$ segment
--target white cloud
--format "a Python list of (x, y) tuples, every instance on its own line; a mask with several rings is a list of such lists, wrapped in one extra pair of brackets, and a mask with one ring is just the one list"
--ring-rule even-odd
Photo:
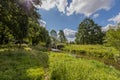
[(72, 41), (76, 40), (75, 39), (75, 36), (76, 32), (77, 31), (73, 30), (67, 28), (63, 30), (66, 37), (69, 42)]
[(44, 20), (40, 20), (39, 22), (42, 27), (45, 27), (46, 26), (46, 22)]
[(95, 14), (94, 13), (93, 18), (97, 18), (99, 15), (100, 14)]
[(59, 11), (65, 13), (65, 8), (66, 8), (68, 4), (67, 0), (57, 0), (56, 5)]
[(49, 10), (55, 7), (56, 1), (57, 0), (42, 0), (42, 4), (40, 8), (47, 10)]
[(108, 31), (110, 29), (114, 28), (116, 26), (112, 24), (108, 24), (104, 27), (102, 27), (102, 31)]
[(60, 12), (64, 13), (69, 16), (70, 15), (74, 14), (72, 13), (80, 14), (84, 14), (85, 16), (89, 16), (98, 11), (99, 10), (103, 10), (101, 9), (105, 10), (109, 10), (112, 6), (112, 4), (114, 0), (72, 0), (72, 2), (71, 2), (69, 7), (68, 5), (68, 1), (66, 0), (42, 0), (42, 4), (40, 8), (39, 6), (39, 8), (47, 10), (49, 10), (56, 7)]
[(66, 8), (68, 4), (67, 0), (42, 0), (42, 4), (40, 8), (47, 10), (49, 10), (53, 8), (57, 7), (57, 9), (61, 12), (65, 13), (65, 8)]
[(116, 16), (109, 19), (107, 20), (109, 21), (113, 21), (115, 23), (119, 23), (120, 21), (120, 11), (117, 16), (116, 14)]
[(72, 0), (72, 1), (69, 7), (67, 7), (67, 15), (72, 15), (73, 13), (80, 14), (78, 13), (83, 14), (86, 16), (89, 16), (96, 12), (97, 11), (102, 9), (105, 10), (109, 10), (111, 8), (112, 2), (114, 0)]

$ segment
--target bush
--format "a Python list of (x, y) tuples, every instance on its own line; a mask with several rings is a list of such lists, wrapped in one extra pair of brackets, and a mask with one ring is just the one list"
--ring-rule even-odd
[(36, 69), (31, 68), (33, 69), (28, 69), (27, 72), (27, 76), (31, 78), (33, 80), (43, 80), (44, 73), (45, 73), (43, 69), (44, 68), (34, 68)]

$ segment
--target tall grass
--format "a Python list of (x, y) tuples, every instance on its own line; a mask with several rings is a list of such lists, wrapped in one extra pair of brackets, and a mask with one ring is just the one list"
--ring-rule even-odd
[(47, 53), (43, 53), (35, 50), (29, 51), (27, 51), (23, 49), (16, 49), (12, 50), (7, 50), (0, 52), (0, 80), (36, 80), (34, 79), (39, 80), (37, 79), (41, 80), (43, 78), (44, 72), (44, 68), (48, 67), (48, 57)]
[(114, 58), (114, 59), (120, 56), (120, 52), (114, 48), (112, 47), (106, 47), (102, 45), (69, 45), (65, 46), (64, 50), (74, 54), (80, 54), (93, 56), (98, 57), (105, 58), (103, 57), (110, 58)]
[(51, 53), (50, 56), (50, 80), (120, 80), (120, 72), (116, 70), (112, 67), (107, 66), (102, 63), (92, 60), (78, 59), (75, 58), (70, 55), (66, 54), (62, 54), (58, 53), (58, 54)]

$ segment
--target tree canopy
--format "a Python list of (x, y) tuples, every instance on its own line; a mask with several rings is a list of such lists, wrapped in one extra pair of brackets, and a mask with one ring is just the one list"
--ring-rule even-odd
[(101, 30), (101, 25), (100, 27), (97, 23), (96, 25), (93, 20), (89, 18), (86, 18), (79, 24), (78, 31), (76, 34), (76, 40), (75, 40), (77, 44), (102, 44), (103, 38), (103, 32)]
[(58, 32), (59, 37), (59, 41), (62, 43), (66, 43), (67, 41), (67, 40), (64, 34), (63, 30), (59, 30), (59, 34)]
[(39, 24), (38, 19), (42, 19), (40, 18), (40, 14), (37, 11), (36, 5), (41, 5), (41, 0), (21, 0), (23, 1), (19, 0), (0, 0), (0, 44), (6, 44), (10, 42), (17, 43), (21, 43), (19, 44), (26, 42), (24, 43), (34, 44), (32, 45), (37, 44), (40, 42), (50, 43), (50, 39), (48, 31)]
[(120, 23), (113, 28), (108, 30), (106, 33), (105, 39), (106, 45), (115, 47), (116, 48), (120, 50)]

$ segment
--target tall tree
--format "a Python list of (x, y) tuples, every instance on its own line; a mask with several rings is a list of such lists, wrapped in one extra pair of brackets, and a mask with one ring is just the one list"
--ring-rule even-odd
[(50, 40), (49, 37), (50, 39), (48, 31), (43, 27), (41, 26), (30, 18), (29, 19), (29, 23), (28, 28), (29, 26), (28, 30), (28, 34), (26, 40), (28, 42), (32, 44), (32, 45), (36, 45), (41, 42), (47, 43), (50, 44)]
[(62, 43), (66, 43), (67, 41), (67, 40), (62, 29), (61, 31), (60, 29), (59, 34), (59, 41)]
[(99, 26), (96, 24), (95, 24), (93, 20), (89, 18), (86, 18), (79, 24), (78, 31), (76, 34), (76, 40), (75, 40), (77, 44), (102, 44), (103, 38), (103, 34), (101, 30), (101, 26)]
[(57, 45), (58, 40), (57, 39), (57, 32), (55, 30), (51, 30), (50, 32), (51, 40), (52, 47), (57, 48), (56, 43)]
[(32, 18), (32, 19), (38, 23), (39, 23), (38, 19), (42, 18), (41, 17), (39, 13), (38, 14), (38, 10), (37, 6), (41, 6), (42, 2), (41, 0), (15, 0), (22, 9), (26, 12), (28, 16)]
[[(25, 37), (26, 39), (28, 31), (29, 25), (29, 18), (31, 18), (33, 22), (35, 22), (36, 25), (40, 24), (38, 22), (38, 18), (39, 20), (40, 16), (37, 12), (36, 4), (37, 5), (41, 5), (41, 0), (0, 0), (0, 28), (1, 26), (0, 31), (1, 44), (5, 42), (6, 42), (10, 41), (13, 37), (11, 36), (14, 36), (14, 41), (16, 41), (20, 43), (22, 43)], [(9, 34), (9, 36), (5, 36), (7, 35)], [(39, 32), (39, 29), (38, 30)]]
[(14, 37), (11, 33), (10, 28), (9, 30), (7, 26), (2, 24), (2, 22), (0, 22), (0, 44), (8, 44), (8, 43), (13, 41)]
[(8, 28), (11, 32), (15, 39), (16, 41), (21, 43), (23, 40), (24, 37), (25, 39), (27, 32), (27, 30), (28, 18), (24, 10), (18, 5), (17, 4), (14, 0), (1, 0), (0, 3), (0, 13), (1, 11), (0, 15), (1, 19), (0, 17), (0, 21), (4, 26), (8, 27), (6, 29)]
[(57, 32), (55, 30), (51, 30), (50, 33), (51, 37), (57, 39)]

